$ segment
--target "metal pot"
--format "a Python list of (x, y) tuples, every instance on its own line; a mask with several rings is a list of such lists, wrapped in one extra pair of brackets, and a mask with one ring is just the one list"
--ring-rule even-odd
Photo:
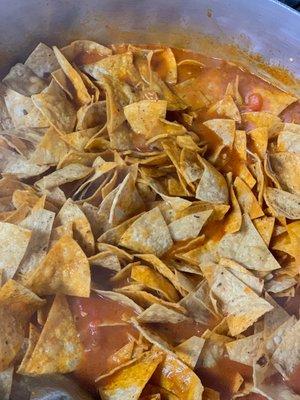
[[(40, 40), (50, 45), (63, 45), (72, 40), (83, 38), (93, 39), (103, 43), (122, 42), (149, 43), (153, 42), (185, 47), (207, 54), (231, 60), (247, 66), (252, 71), (293, 93), (300, 94), (300, 14), (274, 0), (123, 0), (11, 0), (0, 2), (0, 36), (1, 74), (6, 73), (10, 65), (23, 60)], [(293, 73), (294, 79), (279, 68), (269, 68), (268, 64), (276, 64)], [(259, 54), (262, 58), (252, 55)]]

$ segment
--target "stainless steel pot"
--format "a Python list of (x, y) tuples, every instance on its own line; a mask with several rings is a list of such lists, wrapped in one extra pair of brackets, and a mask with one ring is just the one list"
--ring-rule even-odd
[(23, 59), (40, 40), (50, 45), (57, 44), (62, 45), (74, 39), (85, 38), (93, 39), (103, 43), (120, 42), (150, 43), (157, 42), (185, 47), (218, 57), (227, 58), (245, 65), (251, 65), (252, 71), (274, 82), (280, 80), (280, 86), (295, 93), (300, 93), (300, 81), (289, 77), (276, 68), (270, 68), (263, 63), (261, 58), (250, 56), (254, 53), (261, 55), (267, 64), (279, 65), (292, 73), (300, 80), (300, 14), (274, 0), (8, 0), (0, 0), (0, 40), (1, 74), (5, 73), (10, 65)]

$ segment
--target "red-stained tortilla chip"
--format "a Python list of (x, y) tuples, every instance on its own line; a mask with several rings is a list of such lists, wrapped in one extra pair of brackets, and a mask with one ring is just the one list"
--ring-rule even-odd
[(76, 99), (80, 105), (87, 104), (91, 102), (91, 98), (82, 80), (80, 74), (76, 70), (64, 56), (56, 46), (54, 46), (53, 49), (58, 62), (71, 83), (74, 89), (76, 95)]
[(193, 213), (178, 219), (172, 222), (168, 225), (172, 239), (175, 241), (185, 240), (192, 239), (198, 236), (202, 228), (212, 213), (212, 210), (203, 211), (198, 213)]
[(159, 256), (163, 254), (172, 246), (173, 242), (166, 224), (161, 213), (157, 207), (145, 213), (132, 223), (132, 224), (125, 232), (122, 236), (119, 244), (136, 252), (145, 253), (152, 253)]
[(173, 285), (163, 276), (154, 270), (150, 267), (143, 265), (133, 265), (131, 272), (131, 277), (137, 282), (144, 285), (149, 288), (156, 291), (168, 301), (175, 302), (179, 300), (178, 294), (175, 289)]
[(240, 231), (231, 234), (227, 234), (223, 237), (218, 246), (218, 252), (220, 256), (232, 259), (249, 269), (260, 271), (272, 271), (280, 268), (280, 265), (269, 250), (262, 238), (255, 228), (249, 216), (246, 213), (243, 217), (243, 223)]
[(300, 218), (300, 195), (293, 194), (283, 190), (275, 188), (267, 187), (264, 193), (264, 198), (267, 204), (271, 210), (274, 216), (279, 217), (285, 217), (290, 219), (295, 220)]
[(194, 369), (200, 356), (200, 354), (203, 348), (205, 341), (204, 339), (197, 336), (192, 336), (174, 348), (174, 350), (176, 354), (189, 368)]
[(24, 256), (32, 235), (31, 231), (9, 223), (0, 222), (0, 266), (3, 270), (3, 276), (4, 282), (13, 277), (17, 270)]
[(226, 181), (222, 174), (216, 169), (207, 161), (203, 157), (200, 160), (203, 166), (204, 170), (197, 188), (196, 191), (196, 198), (202, 201), (215, 204), (224, 204), (228, 203), (228, 189)]
[(202, 398), (204, 400), (220, 400), (220, 396), (219, 392), (216, 391), (210, 388), (206, 387), (205, 386)]
[(34, 271), (23, 276), (23, 281), (26, 286), (30, 288), (36, 293), (43, 295), (61, 293), (76, 296), (85, 297), (89, 297), (90, 291), (90, 269), (88, 259), (78, 244), (69, 236), (62, 236), (52, 247), (47, 254)]
[(26, 325), (35, 311), (43, 305), (44, 301), (32, 292), (13, 280), (9, 280), (0, 290), (0, 310), (1, 318), (0, 341), (0, 371), (5, 370), (14, 360), (21, 348), (26, 332)]
[(238, 107), (237, 106), (233, 99), (231, 95), (225, 95), (224, 98), (212, 105), (208, 110), (208, 114), (216, 115), (214, 114), (216, 114), (221, 117), (226, 117), (235, 121), (239, 123), (241, 122), (241, 118)]
[(63, 295), (56, 295), (45, 324), (30, 358), (23, 367), (22, 373), (26, 375), (35, 375), (57, 373), (66, 373), (74, 371), (79, 364), (83, 355), (83, 350), (79, 340), (72, 314), (71, 314), (66, 297)]
[(9, 400), (11, 392), (13, 380), (14, 367), (11, 367), (1, 372), (0, 373), (0, 396), (1, 400)]
[(248, 214), (251, 219), (258, 218), (264, 216), (263, 211), (256, 198), (254, 194), (244, 181), (238, 177), (236, 177), (233, 185), (237, 199), (241, 208), (242, 212)]
[(159, 386), (169, 391), (179, 397), (179, 399), (194, 400), (198, 400), (202, 398), (203, 388), (200, 380), (196, 374), (178, 358), (174, 355), (170, 354), (167, 354), (164, 360), (158, 367), (153, 376), (152, 381)]
[(165, 323), (163, 322), (174, 324), (182, 323), (189, 321), (189, 318), (182, 314), (174, 310), (168, 308), (162, 305), (157, 304), (153, 304), (139, 315), (137, 319), (141, 324), (150, 323)]
[(31, 324), (29, 326), (29, 330), (28, 345), (25, 353), (21, 363), (18, 368), (17, 372), (20, 374), (24, 374), (26, 371), (28, 364), (30, 361), (33, 352), (39, 339), (40, 335), (40, 331), (35, 325)]
[(98, 381), (100, 395), (103, 400), (116, 400), (128, 398), (132, 400), (138, 400), (145, 386), (150, 379), (159, 364), (163, 359), (163, 354), (158, 351), (150, 351), (145, 353), (139, 359), (127, 366), (118, 370), (113, 374), (106, 377)]
[(220, 302), (223, 314), (227, 316), (227, 322), (230, 334), (235, 336), (244, 331), (263, 315), (272, 309), (272, 307), (268, 302), (261, 298), (252, 290), (225, 268), (221, 266), (209, 266), (211, 267), (202, 268), (208, 280), (212, 293)]
[(95, 245), (94, 238), (89, 221), (82, 210), (75, 204), (69, 199), (68, 199), (60, 210), (56, 217), (56, 224), (64, 226), (68, 229), (73, 230), (73, 235), (75, 239), (79, 244), (83, 250), (87, 255), (92, 255), (95, 250)]
[(49, 86), (40, 93), (36, 94), (31, 97), (34, 104), (43, 115), (53, 127), (62, 133), (67, 133), (72, 132), (75, 125), (76, 119), (76, 113), (75, 109), (70, 101), (66, 98), (65, 94), (53, 79)]

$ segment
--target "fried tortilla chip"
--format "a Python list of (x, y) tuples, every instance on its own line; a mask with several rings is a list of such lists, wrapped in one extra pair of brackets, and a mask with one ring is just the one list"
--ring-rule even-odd
[(34, 325), (30, 324), (29, 328), (29, 332), (28, 345), (24, 356), (21, 363), (18, 368), (17, 372), (20, 374), (24, 374), (25, 373), (27, 368), (28, 362), (30, 362), (31, 357), (40, 336), (40, 332), (38, 328)]
[(232, 148), (234, 142), (235, 136), (235, 121), (230, 119), (213, 119), (206, 121), (202, 124), (205, 126), (215, 133), (221, 140), (223, 145)]
[(300, 169), (300, 155), (295, 153), (285, 152), (275, 153), (269, 155), (270, 165), (282, 189), (297, 195), (300, 195), (300, 178), (298, 172)]
[(3, 400), (8, 400), (10, 399), (11, 389), (12, 389), (13, 377), (14, 368), (12, 366), (4, 371), (0, 372), (0, 398)]
[(154, 71), (156, 71), (162, 80), (171, 85), (176, 84), (177, 80), (177, 66), (175, 56), (170, 48), (167, 48), (161, 51), (157, 51), (153, 52), (151, 59), (151, 65)]
[(216, 367), (217, 363), (225, 356), (226, 352), (226, 344), (233, 340), (227, 336), (220, 334), (214, 332), (206, 329), (202, 336), (205, 340), (204, 346), (200, 355), (200, 363), (206, 368), (212, 368)]
[(93, 255), (95, 248), (95, 243), (94, 238), (89, 221), (82, 210), (75, 204), (69, 198), (60, 210), (56, 218), (56, 222), (60, 225), (64, 226), (68, 229), (73, 230), (73, 234), (75, 239), (87, 255)]
[(85, 64), (89, 64), (92, 60), (94, 62), (102, 59), (103, 58), (112, 54), (112, 50), (100, 44), (93, 41), (87, 40), (77, 40), (70, 43), (69, 45), (62, 48), (61, 51), (66, 58), (71, 62), (75, 62), (79, 65)]
[(176, 354), (189, 368), (194, 369), (196, 365), (204, 345), (205, 340), (204, 339), (197, 336), (193, 336), (176, 346), (174, 350)]
[(25, 336), (26, 329), (26, 325), (35, 311), (43, 305), (44, 301), (32, 292), (15, 281), (9, 280), (0, 290), (0, 315), (1, 319), (0, 334), (0, 372), (6, 369), (16, 357), (20, 350)]
[(99, 101), (92, 104), (82, 106), (77, 112), (77, 119), (76, 130), (86, 130), (92, 128), (99, 127), (99, 131), (105, 125), (106, 121), (106, 101)]
[(56, 83), (53, 79), (49, 86), (40, 93), (32, 96), (31, 98), (34, 104), (39, 110), (51, 125), (57, 130), (62, 133), (66, 133), (73, 132), (76, 120), (76, 112), (71, 102), (66, 98), (65, 94), (62, 90)]
[(212, 210), (203, 211), (198, 213), (193, 213), (178, 219), (172, 222), (168, 225), (172, 239), (176, 241), (192, 239), (198, 236), (202, 228), (212, 213)]
[(28, 66), (18, 63), (10, 69), (9, 73), (3, 78), (2, 82), (4, 82), (6, 86), (19, 93), (25, 96), (29, 97), (34, 94), (40, 93), (47, 85), (45, 81), (37, 76)]
[(236, 177), (234, 181), (234, 187), (237, 199), (242, 210), (242, 212), (248, 214), (251, 219), (259, 218), (265, 215), (255, 196), (251, 190), (243, 180), (238, 177)]
[(196, 191), (196, 198), (200, 200), (205, 201), (209, 203), (220, 204), (224, 204), (228, 203), (228, 189), (226, 181), (222, 174), (216, 169), (207, 161), (203, 158), (200, 158), (201, 162), (203, 166), (204, 170), (197, 188)]
[(226, 234), (221, 240), (218, 246), (218, 252), (220, 256), (230, 258), (235, 261), (246, 267), (246, 268), (258, 271), (272, 271), (280, 268), (279, 264), (271, 253), (260, 235), (255, 228), (249, 216), (246, 213), (243, 217), (243, 223), (240, 231), (230, 234)]
[(28, 375), (35, 375), (57, 373), (68, 373), (74, 371), (79, 364), (83, 355), (83, 350), (79, 340), (74, 321), (65, 296), (63, 295), (56, 295), (45, 324), (30, 358), (27, 362), (23, 369), (22, 373)]
[(151, 289), (157, 291), (161, 295), (167, 300), (174, 302), (178, 301), (178, 295), (175, 289), (171, 283), (163, 276), (154, 270), (150, 267), (143, 265), (133, 265), (131, 272), (131, 278), (137, 282), (142, 284)]
[(24, 256), (32, 235), (32, 233), (30, 230), (19, 227), (10, 223), (0, 222), (0, 266), (3, 270), (3, 278), (4, 282), (13, 277), (17, 270)]
[(25, 62), (25, 65), (29, 67), (38, 77), (43, 78), (47, 78), (51, 73), (59, 68), (59, 65), (52, 49), (47, 46), (43, 43), (39, 43), (29, 56)]
[(282, 130), (279, 132), (277, 140), (277, 150), (281, 152), (285, 152), (300, 153), (300, 124), (286, 123), (283, 126)]
[(295, 194), (290, 193), (276, 188), (267, 187), (264, 193), (264, 198), (267, 204), (271, 209), (273, 214), (277, 217), (285, 217), (290, 219), (295, 220), (300, 218), (300, 196)]
[(159, 209), (155, 208), (145, 213), (132, 223), (132, 224), (125, 232), (122, 236), (119, 244), (136, 252), (145, 253), (152, 253), (159, 256), (166, 252), (171, 247), (173, 242), (167, 226)]
[(42, 190), (49, 189), (62, 185), (66, 183), (71, 182), (87, 177), (93, 170), (93, 169), (80, 164), (70, 164), (65, 167), (54, 172), (44, 177), (35, 183), (36, 187)]
[(256, 321), (260, 317), (272, 309), (272, 306), (266, 301), (258, 296), (256, 293), (237, 278), (225, 268), (221, 266), (211, 266), (209, 267), (203, 267), (205, 275), (208, 279), (211, 290), (213, 294), (219, 301), (223, 312), (227, 317), (227, 322), (230, 334), (235, 336), (244, 331)]
[(143, 354), (140, 358), (129, 365), (116, 371), (115, 373), (104, 378), (98, 381), (100, 395), (103, 400), (115, 400), (129, 398), (132, 400), (138, 400), (145, 386), (150, 379), (159, 364), (163, 359), (163, 355), (159, 352), (150, 351)]
[(268, 143), (268, 131), (267, 127), (260, 127), (252, 130), (248, 132), (248, 137), (250, 137), (251, 142), (249, 147), (251, 151), (255, 153), (263, 160), (266, 154)]
[(177, 84), (174, 88), (175, 92), (180, 98), (185, 103), (194, 111), (195, 110), (201, 109), (209, 105), (209, 99), (205, 95), (201, 89), (197, 87), (197, 78), (191, 78)]
[(258, 352), (261, 345), (263, 341), (263, 335), (261, 332), (250, 336), (226, 343), (226, 349), (228, 353), (230, 360), (238, 362), (252, 367), (254, 361), (257, 357)]
[(176, 324), (189, 321), (189, 318), (182, 314), (176, 311), (159, 304), (153, 304), (139, 315), (137, 319), (140, 323), (167, 323)]
[(281, 124), (281, 119), (277, 116), (265, 111), (259, 111), (255, 112), (248, 112), (242, 113), (242, 123), (246, 125), (246, 131), (251, 130), (257, 128), (265, 127), (269, 130), (275, 126), (277, 126)]
[(220, 100), (211, 106), (208, 110), (208, 114), (212, 114), (212, 115), (216, 114), (221, 117), (226, 117), (235, 121), (239, 123), (241, 122), (241, 118), (238, 107), (236, 105), (231, 95), (225, 95), (223, 99)]
[(23, 276), (24, 284), (28, 287), (32, 289), (35, 293), (43, 295), (61, 293), (76, 296), (85, 297), (89, 297), (90, 291), (90, 269), (88, 260), (78, 244), (70, 236), (62, 236), (53, 246), (38, 266), (30, 273)]
[(158, 367), (153, 376), (152, 381), (159, 386), (167, 390), (176, 395), (179, 399), (192, 400), (198, 400), (202, 398), (203, 388), (200, 380), (196, 374), (180, 360), (176, 356), (171, 354), (167, 354), (164, 360)]
[(64, 56), (56, 46), (54, 46), (53, 49), (58, 62), (74, 88), (76, 96), (76, 99), (80, 105), (88, 104), (91, 102), (91, 98), (86, 87), (83, 82), (80, 75), (76, 70)]

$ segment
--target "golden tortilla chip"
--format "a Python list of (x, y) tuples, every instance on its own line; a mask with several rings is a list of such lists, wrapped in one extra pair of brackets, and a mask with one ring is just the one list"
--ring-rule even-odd
[(249, 187), (243, 181), (243, 180), (238, 177), (236, 177), (236, 178), (233, 185), (235, 190), (236, 196), (243, 213), (247, 213), (251, 219), (262, 217), (264, 214), (255, 196)]
[(132, 400), (138, 400), (145, 386), (150, 379), (159, 364), (163, 359), (163, 355), (159, 352), (150, 351), (143, 354), (140, 358), (129, 365), (117, 371), (111, 375), (98, 381), (99, 385), (99, 390), (102, 400), (115, 400), (129, 398)]
[(32, 289), (35, 293), (43, 295), (60, 293), (82, 297), (89, 297), (90, 293), (90, 269), (88, 260), (78, 244), (70, 236), (62, 236), (53, 246), (38, 266), (30, 273), (23, 276), (24, 284), (28, 287)]
[(104, 251), (88, 258), (90, 265), (100, 267), (114, 271), (120, 271), (121, 269), (121, 265), (117, 256), (108, 251)]
[(155, 271), (150, 267), (143, 265), (133, 265), (131, 272), (131, 278), (137, 282), (142, 284), (151, 289), (156, 291), (166, 299), (172, 302), (176, 302), (179, 298), (177, 293), (175, 289), (171, 283), (163, 276), (159, 273)]
[(179, 397), (179, 399), (193, 400), (197, 400), (202, 399), (203, 387), (200, 380), (196, 374), (188, 367), (174, 355), (166, 354), (164, 361), (159, 365), (153, 376), (152, 381), (159, 386), (169, 391)]
[(26, 372), (27, 366), (30, 361), (33, 352), (35, 348), (40, 336), (40, 331), (35, 325), (31, 324), (29, 326), (29, 332), (28, 345), (25, 353), (21, 363), (18, 368), (17, 373), (19, 374), (23, 374)]
[(91, 98), (82, 80), (80, 75), (59, 50), (55, 45), (53, 49), (58, 62), (74, 88), (77, 102), (81, 105), (88, 104), (91, 102)]
[(97, 61), (103, 58), (112, 54), (112, 50), (100, 44), (93, 41), (87, 40), (77, 40), (72, 42), (67, 46), (61, 48), (61, 51), (66, 58), (71, 62), (75, 61), (77, 65), (88, 64), (92, 61)]
[(255, 227), (263, 239), (267, 246), (269, 246), (273, 232), (274, 229), (275, 219), (274, 217), (262, 217), (254, 220), (253, 219), (253, 223)]
[(155, 208), (145, 213), (132, 223), (132, 224), (125, 232), (122, 236), (119, 244), (136, 252), (145, 253), (152, 253), (159, 256), (164, 253), (172, 246), (173, 242), (167, 226), (159, 209)]
[(159, 304), (153, 304), (139, 315), (137, 319), (140, 323), (168, 323), (175, 324), (187, 322), (191, 320), (183, 314)]
[(232, 148), (234, 142), (236, 129), (235, 126), (235, 121), (230, 119), (213, 119), (206, 121), (202, 124), (214, 132), (221, 140), (223, 145)]
[(17, 270), (25, 254), (27, 248), (29, 244), (32, 234), (30, 230), (19, 227), (10, 223), (0, 222), (0, 268), (3, 269), (3, 278), (4, 282), (13, 277)]
[(168, 225), (172, 239), (175, 241), (185, 240), (192, 239), (198, 236), (202, 228), (212, 213), (212, 210), (203, 211), (198, 213), (193, 213), (181, 218), (175, 220)]
[(235, 121), (239, 123), (241, 123), (241, 118), (238, 107), (236, 105), (231, 95), (225, 95), (223, 99), (220, 100), (209, 108), (207, 112), (212, 115), (216, 114), (221, 117), (226, 117)]
[(48, 77), (50, 73), (56, 70), (59, 66), (53, 50), (47, 46), (43, 43), (39, 43), (26, 60), (25, 65), (29, 67), (37, 76), (44, 79)]
[(226, 343), (226, 349), (230, 360), (252, 367), (253, 363), (257, 356), (260, 347), (263, 342), (263, 335), (261, 332), (250, 336)]
[(266, 154), (268, 143), (268, 131), (267, 127), (260, 127), (252, 130), (248, 132), (248, 136), (251, 138), (250, 149), (252, 152), (257, 153), (258, 156), (263, 160)]
[(65, 94), (56, 83), (53, 79), (49, 86), (40, 93), (36, 94), (31, 97), (34, 104), (53, 127), (57, 130), (62, 133), (66, 133), (73, 132), (76, 120), (76, 112), (73, 106), (70, 101), (66, 98)]
[(153, 52), (151, 59), (151, 66), (158, 74), (162, 80), (171, 85), (176, 84), (177, 80), (177, 65), (176, 60), (172, 51), (169, 47), (161, 51), (157, 51)]
[(68, 373), (74, 371), (79, 364), (83, 355), (83, 350), (79, 340), (72, 314), (69, 308), (67, 300), (64, 295), (56, 295), (45, 324), (30, 358), (23, 368), (22, 373), (28, 375), (35, 375), (57, 373)]
[(209, 100), (201, 90), (201, 89), (197, 87), (197, 78), (191, 78), (177, 84), (174, 88), (175, 92), (182, 100), (185, 103), (194, 111), (195, 110), (201, 109), (209, 105)]
[(285, 217), (290, 219), (295, 220), (300, 218), (300, 196), (295, 194), (290, 193), (276, 188), (267, 187), (264, 194), (264, 198), (267, 204), (271, 209), (273, 214), (277, 217)]
[(230, 258), (251, 270), (252, 269), (258, 271), (272, 271), (280, 268), (279, 264), (267, 247), (264, 241), (255, 228), (249, 216), (246, 213), (243, 217), (243, 223), (240, 231), (231, 234), (227, 234), (223, 237), (218, 246), (218, 252), (221, 257)]
[(197, 336), (193, 336), (191, 337), (174, 348), (175, 352), (178, 358), (180, 358), (189, 368), (194, 369), (196, 365), (204, 345), (205, 340), (204, 339)]
[(105, 126), (106, 120), (106, 101), (99, 101), (94, 103), (87, 105), (82, 106), (77, 112), (77, 119), (76, 130), (86, 130), (92, 128), (99, 127), (99, 129)]
[(278, 153), (273, 153), (269, 155), (269, 160), (272, 171), (275, 175), (279, 183), (281, 188), (286, 191), (290, 192), (294, 194), (300, 195), (300, 178), (298, 172), (300, 169), (300, 155), (295, 153), (283, 152)]
[(280, 125), (282, 120), (278, 117), (268, 112), (264, 111), (259, 111), (257, 112), (248, 112), (242, 113), (241, 118), (242, 116), (242, 123), (246, 125), (246, 131), (258, 128), (264, 127), (270, 130), (276, 126)]
[(282, 130), (279, 132), (277, 140), (277, 150), (281, 152), (282, 151), (283, 152), (288, 151), (286, 152), (300, 153), (300, 124), (286, 123), (283, 126)]

